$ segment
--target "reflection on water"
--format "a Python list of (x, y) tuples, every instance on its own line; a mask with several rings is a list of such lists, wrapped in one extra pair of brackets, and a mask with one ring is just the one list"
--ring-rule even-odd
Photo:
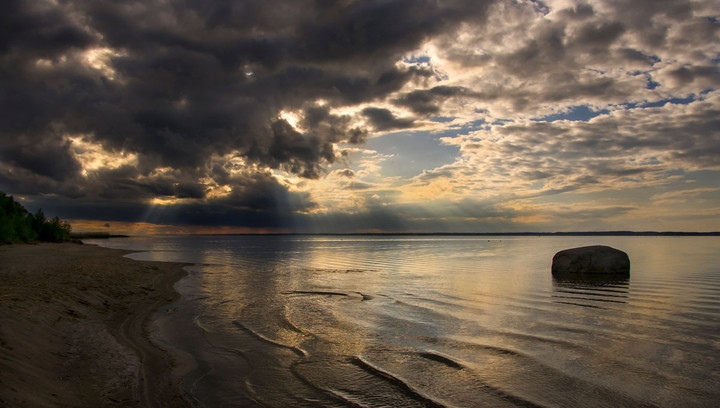
[[(178, 369), (190, 394), (200, 406), (331, 406), (397, 406), (715, 406), (720, 399), (720, 242), (719, 238), (667, 237), (399, 237), (205, 236), (140, 238), (107, 241), (103, 244), (148, 251), (132, 255), (136, 258), (195, 262), (190, 276), (177, 284), (183, 298), (156, 315), (153, 337), (173, 349), (182, 363)], [(632, 261), (631, 279), (622, 281), (554, 281), (550, 273), (551, 256), (560, 249), (592, 244), (608, 245), (627, 251)]]
[(629, 279), (609, 279), (602, 277), (584, 277), (581, 279), (561, 279), (553, 278), (553, 286), (554, 292), (552, 296), (555, 302), (585, 307), (598, 308), (604, 308), (608, 306), (602, 303), (619, 303), (626, 304), (629, 296)]

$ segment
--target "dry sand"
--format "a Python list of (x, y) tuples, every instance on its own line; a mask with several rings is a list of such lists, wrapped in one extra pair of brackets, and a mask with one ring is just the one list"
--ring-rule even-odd
[(185, 274), (181, 264), (135, 261), (121, 256), (129, 252), (70, 243), (54, 244), (45, 243), (34, 245), (0, 245), (0, 407), (186, 407), (190, 405), (184, 398), (179, 381), (171, 376), (172, 360), (168, 354), (150, 341), (147, 330), (150, 317), (155, 310), (178, 297), (172, 285)]

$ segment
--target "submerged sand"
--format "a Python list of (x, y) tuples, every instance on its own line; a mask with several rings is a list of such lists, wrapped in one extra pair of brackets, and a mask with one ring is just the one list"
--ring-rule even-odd
[(45, 243), (34, 245), (0, 245), (0, 407), (189, 407), (179, 383), (171, 374), (173, 361), (168, 354), (150, 341), (148, 334), (149, 320), (154, 310), (178, 297), (172, 285), (185, 274), (181, 264), (135, 261), (121, 256), (129, 252), (70, 243), (54, 244)]

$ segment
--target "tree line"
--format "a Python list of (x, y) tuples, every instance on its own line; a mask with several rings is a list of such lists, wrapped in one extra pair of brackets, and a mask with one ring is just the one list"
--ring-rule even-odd
[(40, 209), (33, 214), (28, 212), (21, 204), (15, 201), (13, 197), (0, 192), (0, 243), (24, 243), (37, 241), (60, 242), (69, 238), (71, 229), (70, 224), (56, 217), (48, 220)]

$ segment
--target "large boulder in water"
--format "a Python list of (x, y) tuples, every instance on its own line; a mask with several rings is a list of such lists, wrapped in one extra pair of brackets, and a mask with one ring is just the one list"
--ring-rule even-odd
[(597, 245), (599, 246), (589, 246), (569, 249), (561, 251), (555, 254), (553, 258), (552, 271), (553, 276), (559, 277), (588, 276), (599, 276), (628, 277), (630, 273), (630, 261), (627, 253), (611, 247)]

